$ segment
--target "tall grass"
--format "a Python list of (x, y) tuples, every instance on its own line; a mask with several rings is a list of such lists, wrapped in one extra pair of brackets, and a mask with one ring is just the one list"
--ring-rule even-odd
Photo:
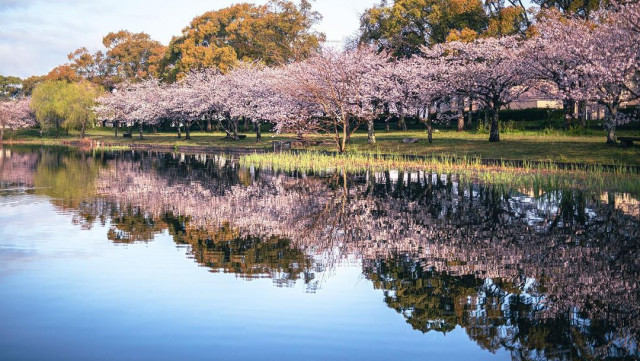
[(397, 170), (416, 171), (427, 171), (439, 174), (455, 174), (461, 182), (474, 182), (512, 188), (540, 191), (570, 188), (580, 188), (595, 191), (615, 191), (636, 194), (640, 194), (640, 174), (636, 169), (620, 164), (605, 168), (597, 165), (565, 164), (561, 167), (554, 162), (519, 162), (501, 161), (496, 165), (484, 165), (479, 157), (454, 156), (450, 155), (435, 155), (424, 157), (393, 155), (385, 156), (379, 152), (358, 152), (346, 154), (332, 154), (317, 152), (301, 152), (299, 153), (272, 153), (244, 155), (240, 157), (240, 165), (289, 172), (302, 172), (319, 175), (324, 175), (344, 171), (348, 173), (362, 173), (368, 170), (375, 171)]

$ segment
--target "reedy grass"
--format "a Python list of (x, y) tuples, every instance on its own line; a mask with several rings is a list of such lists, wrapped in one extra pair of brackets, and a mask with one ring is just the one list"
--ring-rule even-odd
[(594, 165), (569, 164), (562, 167), (552, 162), (517, 162), (503, 161), (496, 165), (484, 165), (479, 157), (473, 157), (446, 155), (434, 155), (423, 157), (392, 155), (384, 155), (379, 152), (354, 152), (346, 154), (333, 154), (316, 152), (248, 154), (240, 157), (240, 166), (255, 167), (287, 172), (301, 172), (318, 175), (324, 175), (340, 172), (358, 174), (368, 171), (386, 171), (390, 170), (423, 171), (439, 174), (454, 174), (461, 183), (472, 182), (515, 189), (523, 189), (532, 191), (537, 194), (551, 190), (575, 188), (597, 191), (614, 191), (635, 194), (640, 194), (640, 173), (635, 169), (621, 164), (605, 167)]

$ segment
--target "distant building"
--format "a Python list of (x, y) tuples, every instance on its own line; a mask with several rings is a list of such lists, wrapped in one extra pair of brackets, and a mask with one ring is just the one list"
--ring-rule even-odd
[(531, 98), (527, 99), (520, 99), (507, 105), (506, 108), (515, 110), (531, 108), (539, 108), (558, 109), (562, 109), (562, 102), (561, 100), (546, 98)]

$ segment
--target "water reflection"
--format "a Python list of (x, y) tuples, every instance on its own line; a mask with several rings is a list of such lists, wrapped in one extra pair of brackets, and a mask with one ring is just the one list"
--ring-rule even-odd
[(228, 156), (128, 152), (88, 154), (67, 150), (6, 148), (0, 152), (0, 180), (4, 187), (28, 187), (30, 192), (48, 196), (61, 211), (72, 213), (75, 223), (89, 229), (95, 224), (108, 225), (107, 239), (116, 244), (150, 242), (161, 233), (168, 232), (176, 244), (188, 246), (189, 257), (212, 272), (232, 273), (243, 279), (271, 278), (275, 285), (290, 287), (301, 281), (309, 292), (322, 292), (318, 274), (331, 269), (340, 261), (358, 259), (364, 276), (382, 293), (385, 304), (402, 315), (413, 330), (448, 333), (460, 325), (479, 346), (490, 351), (508, 350), (514, 360), (622, 359), (639, 357), (640, 309), (638, 282), (640, 274), (640, 215), (638, 201), (631, 195), (591, 193), (585, 190), (549, 189), (542, 193), (460, 183), (455, 175), (392, 171), (354, 175), (339, 174), (319, 177), (303, 174), (282, 174), (265, 170), (241, 168)]

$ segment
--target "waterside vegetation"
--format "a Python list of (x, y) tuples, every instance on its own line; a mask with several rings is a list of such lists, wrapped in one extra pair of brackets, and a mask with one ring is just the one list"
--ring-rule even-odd
[(568, 164), (561, 165), (551, 162), (514, 162), (505, 160), (489, 166), (478, 157), (472, 157), (449, 155), (433, 155), (424, 157), (400, 156), (386, 156), (380, 153), (364, 152), (345, 154), (331, 154), (316, 152), (299, 152), (295, 153), (267, 153), (242, 155), (239, 163), (246, 167), (255, 167), (288, 172), (299, 172), (312, 175), (324, 175), (340, 173), (350, 173), (363, 174), (368, 171), (375, 172), (395, 171), (404, 172), (427, 172), (439, 176), (452, 177), (461, 183), (479, 183), (507, 190), (517, 189), (539, 195), (550, 190), (567, 189), (587, 189), (591, 191), (612, 191), (636, 194), (640, 194), (640, 169), (621, 165), (603, 167), (598, 165)]

